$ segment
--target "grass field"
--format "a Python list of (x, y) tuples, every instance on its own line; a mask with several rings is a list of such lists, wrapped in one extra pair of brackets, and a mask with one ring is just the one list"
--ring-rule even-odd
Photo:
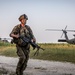
[[(58, 61), (62, 61), (75, 63), (75, 57), (74, 59), (75, 55), (75, 45), (65, 44), (57, 44), (50, 43), (46, 44), (40, 44), (38, 45), (45, 49), (44, 51), (40, 50), (39, 53), (39, 55), (38, 56), (34, 56), (34, 54), (36, 50), (32, 50), (32, 46), (31, 49), (30, 54), (30, 58), (39, 59), (47, 60)], [(17, 56), (16, 52), (16, 48), (14, 44), (13, 45), (9, 43), (0, 43), (0, 55), (10, 56), (15, 57)]]

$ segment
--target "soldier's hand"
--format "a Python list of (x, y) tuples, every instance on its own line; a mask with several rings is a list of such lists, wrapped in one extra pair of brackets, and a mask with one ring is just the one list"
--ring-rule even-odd
[(18, 39), (19, 38), (19, 34), (15, 35), (13, 35), (13, 37)]
[(19, 38), (19, 34), (18, 34), (14, 36), (16, 37), (14, 38)]
[(14, 34), (9, 35), (14, 38), (19, 38), (19, 34), (14, 35), (16, 34)]
[(31, 40), (36, 43), (36, 39), (34, 38)]

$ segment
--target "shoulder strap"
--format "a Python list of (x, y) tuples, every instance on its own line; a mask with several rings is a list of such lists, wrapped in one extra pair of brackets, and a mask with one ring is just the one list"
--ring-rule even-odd
[(18, 31), (20, 35), (21, 24), (17, 25)]
[(29, 31), (29, 35), (31, 36), (32, 39), (34, 37), (33, 33), (30, 27), (31, 26), (25, 25), (27, 29)]
[[(30, 31), (31, 33), (29, 26), (27, 25), (25, 25), (26, 29), (30, 32), (28, 33), (31, 34)], [(18, 26), (17, 24), (18, 31), (19, 29), (19, 33), (20, 35), (21, 24), (20, 24)]]
[(24, 26), (28, 29), (29, 29), (29, 26), (27, 25)]
[[(33, 36), (31, 32), (30, 27), (27, 25), (25, 25), (26, 29), (29, 31), (29, 35), (32, 37)], [(21, 24), (19, 24), (18, 26), (17, 24), (19, 32), (20, 35)]]
[(29, 32), (30, 35), (30, 30), (28, 25), (25, 25), (25, 26)]

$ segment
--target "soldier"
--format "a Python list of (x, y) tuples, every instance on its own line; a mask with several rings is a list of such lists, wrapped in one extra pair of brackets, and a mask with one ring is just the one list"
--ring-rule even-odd
[(26, 44), (22, 46), (22, 44), (23, 40), (18, 38), (20, 37), (19, 36), (21, 35), (31, 37), (31, 40), (34, 42), (36, 42), (36, 40), (31, 29), (27, 24), (26, 26), (26, 23), (28, 19), (27, 15), (25, 14), (24, 14), (19, 17), (19, 21), (22, 23), (15, 26), (10, 34), (10, 37), (17, 39), (14, 41), (18, 41), (16, 43), (17, 53), (18, 57), (19, 55), (19, 61), (17, 65), (16, 72), (17, 75), (23, 75), (23, 71), (26, 69), (28, 60), (29, 59), (30, 45), (31, 44), (27, 44), (26, 42)]

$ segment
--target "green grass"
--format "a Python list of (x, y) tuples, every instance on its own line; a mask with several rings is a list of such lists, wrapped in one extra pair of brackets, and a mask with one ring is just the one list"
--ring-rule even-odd
[(0, 42), (0, 55), (11, 56), (13, 57), (17, 56), (16, 51), (16, 49), (15, 44), (6, 43), (2, 42)]
[(52, 44), (48, 45), (50, 44), (46, 45), (45, 44), (41, 46), (46, 49), (45, 50), (45, 51), (40, 50), (40, 52), (38, 56), (32, 56), (34, 55), (34, 51), (31, 51), (30, 57), (36, 59), (36, 58), (39, 59), (47, 60), (58, 61), (62, 61), (71, 62), (75, 63), (75, 57), (74, 59), (75, 55), (75, 46), (71, 45), (66, 44), (68, 45), (64, 44), (66, 45), (61, 44), (57, 45), (59, 44), (50, 45)]
[(16, 57), (17, 56), (16, 52), (16, 48), (15, 47), (11, 48), (13, 47), (6, 47), (5, 49), (0, 51), (0, 55), (3, 55), (12, 57)]
[[(45, 60), (49, 60), (52, 61), (50, 60), (55, 61), (62, 61), (75, 63), (75, 45), (65, 44), (55, 44), (51, 43), (53, 44), (49, 43), (51, 44), (39, 44), (41, 47), (45, 49), (44, 51), (40, 50), (39, 51), (39, 55), (37, 56), (38, 55), (34, 56), (34, 54), (36, 50), (32, 50), (32, 46), (31, 49), (30, 54), (30, 58), (39, 59)], [(0, 44), (0, 55), (10, 56), (15, 57), (17, 56), (16, 52), (16, 48), (14, 44), (13, 45), (4, 43), (5, 44)]]

